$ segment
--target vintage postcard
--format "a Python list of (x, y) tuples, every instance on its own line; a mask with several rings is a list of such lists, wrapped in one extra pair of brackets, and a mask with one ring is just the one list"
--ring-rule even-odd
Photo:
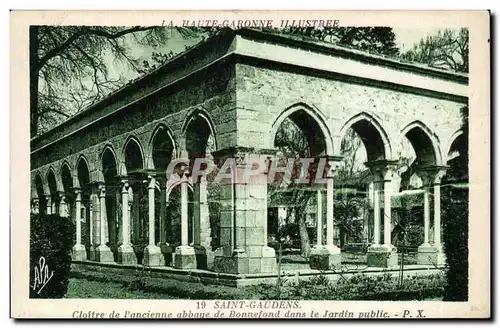
[(373, 319), (490, 318), (490, 16), (486, 11), (11, 11), (11, 165), (11, 311), (12, 318), (143, 319)]

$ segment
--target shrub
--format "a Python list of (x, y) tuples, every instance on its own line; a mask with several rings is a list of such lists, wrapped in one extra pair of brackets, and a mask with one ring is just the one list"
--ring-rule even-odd
[(32, 214), (30, 220), (30, 298), (62, 298), (67, 292), (71, 267), (71, 253), (75, 229), (73, 222), (70, 219), (61, 217), (58, 215), (36, 214)]
[(449, 187), (443, 190), (444, 192), (442, 196), (443, 209), (442, 213), (444, 250), (446, 257), (447, 277), (447, 281), (444, 298), (445, 301), (468, 301), (468, 201), (468, 190)]

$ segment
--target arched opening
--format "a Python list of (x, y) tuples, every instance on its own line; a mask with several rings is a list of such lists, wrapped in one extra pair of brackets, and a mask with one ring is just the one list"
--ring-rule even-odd
[[(60, 214), (70, 218), (74, 221), (75, 216), (74, 215), (74, 207), (75, 195), (73, 191), (73, 178), (68, 163), (63, 163), (61, 170), (61, 179), (64, 191), (65, 201), (65, 208), (64, 210), (68, 213)], [(75, 237), (76, 239), (76, 234)]]
[[(425, 169), (436, 166), (440, 164), (440, 154), (437, 143), (428, 128), (419, 122), (410, 124), (407, 128), (403, 129), (401, 143), (400, 147), (401, 151), (399, 160), (400, 174), (399, 193), (393, 197), (392, 205), (393, 207), (393, 214), (392, 218), (393, 226), (391, 237), (396, 247), (402, 251), (409, 249), (416, 249), (425, 239), (425, 206), (426, 198), (430, 202), (429, 194), (424, 194), (424, 183), (432, 183), (426, 180)], [(429, 205), (429, 226), (433, 226), (433, 217), (431, 214), (432, 206)], [(405, 264), (411, 264), (410, 257), (405, 255), (408, 260)], [(428, 229), (431, 234), (431, 239), (433, 229)]]
[(447, 164), (449, 168), (445, 177), (445, 180), (450, 183), (454, 182), (461, 183), (468, 183), (468, 142), (467, 138), (463, 132), (454, 139), (450, 146), (447, 156)]
[(42, 214), (46, 214), (47, 206), (47, 200), (45, 194), (42, 177), (41, 177), (39, 173), (37, 173), (35, 177), (35, 186), (38, 197), (39, 203), (39, 213)]
[(166, 126), (160, 125), (153, 135), (151, 142), (151, 155), (156, 175), (155, 198), (155, 242), (162, 244), (166, 242), (165, 238), (161, 238), (167, 235), (166, 227), (165, 214), (166, 208), (165, 199), (166, 195), (161, 189), (165, 190), (166, 176), (166, 171), (175, 154), (174, 155), (175, 149), (173, 139)]
[[(166, 242), (175, 249), (175, 247), (181, 245), (181, 186), (179, 184), (170, 189), (167, 195), (166, 218)], [(194, 212), (193, 191), (189, 186), (188, 191), (188, 244), (192, 245), (194, 240), (193, 219)]]
[[(193, 232), (189, 232), (190, 239), (194, 233), (199, 235), (200, 244), (208, 249), (217, 249), (220, 245), (220, 227), (218, 215), (220, 208), (219, 195), (220, 189), (212, 187), (209, 182), (211, 179), (199, 179), (193, 186), (193, 194), (189, 196), (189, 201), (190, 221), (189, 225)], [(195, 113), (187, 122), (184, 129), (185, 139), (185, 145), (190, 163), (191, 169), (196, 158), (205, 158), (212, 160), (212, 152), (215, 151), (216, 145), (214, 131), (209, 119), (202, 113)], [(201, 239), (203, 231), (205, 236), (210, 236), (206, 239)], [(202, 170), (206, 168), (203, 163)]]
[(108, 233), (107, 237), (108, 245), (113, 253), (116, 261), (117, 261), (117, 249), (121, 242), (121, 222), (120, 218), (121, 210), (121, 191), (118, 173), (116, 157), (112, 149), (106, 147), (102, 154), (102, 169), (106, 191), (106, 213), (108, 228)]
[(78, 180), (81, 190), (81, 205), (80, 214), (82, 223), (81, 228), (82, 243), (85, 245), (87, 253), (88, 258), (90, 259), (90, 248), (92, 240), (92, 223), (90, 195), (91, 193), (90, 179), (90, 175), (88, 165), (86, 160), (82, 156), (77, 163), (77, 176)]
[[(335, 173), (335, 209), (334, 213), (335, 221), (335, 241), (344, 251), (348, 248), (363, 249), (375, 240), (375, 224), (376, 208), (381, 212), (377, 216), (383, 219), (383, 207), (375, 204), (375, 193), (381, 194), (382, 186), (376, 185), (375, 181), (380, 181), (380, 177), (375, 178), (373, 172), (368, 168), (374, 163), (388, 159), (392, 156), (390, 143), (386, 132), (374, 117), (364, 112), (356, 115), (347, 122), (341, 130), (342, 139), (340, 149), (342, 160)], [(381, 222), (379, 236), (383, 229), (383, 222)]]
[(51, 213), (55, 214), (59, 214), (59, 205), (60, 199), (57, 188), (57, 184), (55, 175), (53, 170), (49, 168), (49, 171), (47, 175), (47, 181), (48, 183), (51, 200), (52, 205), (51, 208)]
[(148, 196), (147, 187), (148, 183), (144, 168), (144, 161), (142, 148), (136, 140), (131, 137), (126, 144), (124, 152), (125, 164), (129, 181), (129, 195), (130, 213), (131, 241), (139, 263), (142, 263), (143, 251), (148, 243)]
[[(304, 256), (308, 256), (313, 241), (317, 238), (317, 208), (314, 200), (318, 189), (324, 194), (325, 185), (315, 184), (316, 172), (320, 157), (327, 154), (328, 147), (327, 142), (329, 136), (325, 136), (324, 131), (316, 119), (303, 109), (297, 109), (291, 113), (280, 122), (273, 137), (273, 145), (278, 151), (279, 166), (286, 166), (289, 161), (294, 160), (290, 179), (285, 179), (285, 173), (279, 173), (274, 176), (273, 183), (268, 185), (268, 198), (267, 239), (270, 246), (278, 242), (278, 238), (282, 237), (290, 241), (294, 248), (300, 245), (301, 252)], [(313, 159), (307, 170), (301, 160), (307, 158)], [(300, 183), (298, 179), (306, 179), (308, 183)], [(325, 217), (326, 206), (323, 206), (323, 217)], [(280, 214), (286, 218), (280, 218)]]

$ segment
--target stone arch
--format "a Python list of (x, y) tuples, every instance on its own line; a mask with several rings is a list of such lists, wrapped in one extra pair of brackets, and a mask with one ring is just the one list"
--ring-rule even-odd
[(75, 181), (78, 182), (78, 183), (77, 187), (82, 188), (88, 188), (88, 184), (90, 183), (90, 168), (89, 163), (85, 155), (81, 154), (78, 158), (76, 162), (75, 168), (75, 172), (74, 174), (76, 178)]
[(204, 157), (209, 147), (209, 142), (213, 142), (213, 148), (218, 150), (218, 144), (215, 126), (208, 112), (204, 109), (198, 108), (191, 112), (187, 117), (182, 125), (181, 132), (184, 144), (183, 150), (187, 151), (187, 157), (191, 160), (197, 157)]
[(407, 138), (412, 146), (418, 159), (425, 165), (443, 165), (442, 154), (440, 147), (440, 142), (437, 136), (421, 121), (417, 120), (412, 122), (400, 130), (399, 143), (397, 144), (401, 145), (404, 139)]
[(123, 161), (122, 170), (122, 174), (126, 175), (132, 172), (130, 171), (142, 170), (146, 167), (145, 162), (145, 158), (143, 148), (140, 141), (136, 136), (130, 135), (126, 140), (122, 152), (122, 157)]
[(317, 125), (321, 132), (325, 143), (325, 148), (326, 154), (331, 155), (334, 153), (334, 147), (332, 139), (332, 135), (328, 127), (326, 119), (319, 110), (304, 103), (297, 103), (290, 106), (283, 110), (273, 122), (270, 129), (269, 134), (271, 136), (269, 148), (274, 148), (275, 137), (278, 130), (281, 125), (286, 118), (292, 118), (293, 121), (294, 114), (299, 121), (301, 117), (306, 118), (306, 121), (302, 122), (303, 126), (298, 125), (303, 131), (308, 129), (308, 125)]
[(457, 144), (455, 143), (461, 139), (459, 138), (465, 138), (464, 130), (460, 129), (456, 131), (448, 138), (448, 139), (446, 144), (443, 150), (443, 158), (445, 162), (449, 160), (448, 159), (452, 154), (454, 150), (454, 143)]
[(187, 115), (182, 125), (181, 130), (181, 134), (185, 140), (188, 127), (195, 121), (198, 119), (204, 120), (211, 134), (214, 139), (215, 149), (218, 149), (217, 135), (216, 126), (213, 121), (209, 113), (203, 108), (196, 108)]
[(49, 190), (50, 196), (54, 196), (58, 194), (56, 193), (61, 190), (60, 185), (58, 182), (57, 176), (55, 172), (56, 172), (53, 166), (50, 166), (46, 174), (46, 179)]
[(67, 160), (64, 160), (60, 168), (59, 175), (61, 179), (62, 187), (65, 194), (71, 194), (74, 182), (73, 175), (74, 169), (72, 168)]
[[(113, 146), (110, 144), (106, 144), (102, 150), (99, 157), (99, 166), (103, 176), (105, 182), (111, 178), (111, 173), (115, 176), (119, 176), (121, 171), (119, 165), (119, 161)], [(114, 165), (114, 172), (110, 172), (109, 170), (113, 170), (113, 168), (106, 165), (105, 162), (109, 163), (109, 161), (112, 161)]]
[(355, 132), (359, 135), (366, 149), (368, 161), (384, 159), (389, 160), (393, 158), (392, 148), (389, 136), (382, 124), (372, 115), (366, 112), (360, 112), (349, 119), (341, 128), (339, 134), (340, 139), (338, 141), (340, 150), (340, 143), (342, 139), (346, 134), (349, 128), (353, 128)]
[(46, 184), (44, 181), (43, 175), (39, 172), (41, 171), (36, 171), (35, 175), (34, 176), (34, 188), (36, 192), (39, 203), (39, 212), (41, 213), (45, 213), (46, 211), (47, 204), (46, 203), (46, 194), (47, 196), (46, 188), (47, 190)]
[[(166, 171), (169, 162), (177, 156), (178, 152), (177, 148), (178, 148), (172, 133), (170, 129), (164, 124), (160, 123), (154, 129), (148, 144), (149, 148), (148, 155), (149, 153), (150, 162), (148, 168), (156, 170)], [(165, 146), (169, 146), (172, 148), (165, 148)]]

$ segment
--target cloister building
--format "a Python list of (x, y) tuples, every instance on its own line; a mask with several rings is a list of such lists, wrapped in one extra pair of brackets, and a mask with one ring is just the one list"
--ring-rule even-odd
[[(284, 119), (291, 119), (309, 138), (311, 155), (327, 159), (330, 168), (325, 189), (318, 191), (318, 210), (318, 218), (326, 227), (326, 238), (319, 238), (311, 254), (313, 267), (340, 265), (340, 249), (333, 242), (334, 220), (334, 171), (341, 158), (340, 144), (348, 129), (353, 129), (363, 141), (373, 182), (373, 243), (368, 249), (368, 266), (389, 267), (397, 263), (397, 252), (391, 242), (391, 197), (396, 191), (400, 171), (395, 167), (401, 153), (402, 140), (408, 140), (414, 149), (416, 158), (413, 164), (423, 182), (424, 238), (420, 247), (418, 259), (421, 264), (442, 264), (440, 190), (440, 183), (447, 170), (450, 153), (467, 151), (457, 146), (462, 138), (460, 109), (468, 104), (468, 79), (467, 75), (399, 61), (325, 43), (301, 40), (248, 29), (226, 30), (175, 57), (156, 70), (130, 83), (51, 130), (31, 140), (31, 186), (32, 212), (57, 213), (76, 222), (76, 237), (73, 252), (73, 260), (126, 264), (142, 264), (149, 267), (171, 266), (182, 269), (207, 269), (219, 272), (244, 274), (276, 272), (276, 251), (267, 245), (267, 180), (265, 174), (251, 183), (237, 183), (220, 188), (216, 197), (210, 191), (211, 183), (202, 177), (193, 184), (184, 171), (175, 171), (179, 179), (173, 180), (165, 174), (170, 162), (176, 159), (209, 157), (219, 164), (227, 158), (236, 158), (239, 169), (257, 159), (272, 160), (276, 153), (275, 135)], [(432, 219), (434, 237), (429, 239)]]

